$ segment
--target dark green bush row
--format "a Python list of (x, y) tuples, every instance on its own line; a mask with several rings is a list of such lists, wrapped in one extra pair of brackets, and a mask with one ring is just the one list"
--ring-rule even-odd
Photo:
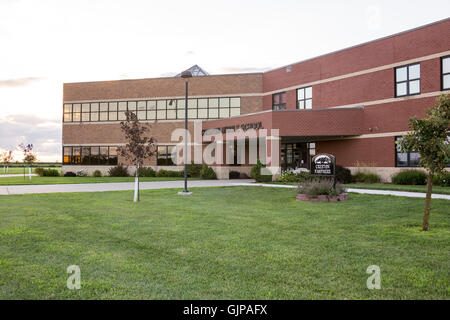
[(200, 174), (201, 179), (216, 179), (216, 174), (213, 169), (205, 164), (201, 167)]
[(200, 173), (202, 168), (202, 165), (200, 164), (189, 164), (188, 163), (187, 168), (188, 177), (200, 177)]
[(64, 174), (64, 177), (76, 177), (76, 173), (75, 173), (71, 171), (67, 172)]
[(122, 166), (123, 165), (119, 165), (109, 169), (108, 172), (109, 176), (116, 177), (127, 177), (129, 176), (128, 167)]
[(442, 174), (439, 174), (433, 177), (433, 185), (441, 186), (446, 187), (450, 187), (450, 172), (446, 172)]
[(335, 169), (336, 171), (336, 181), (346, 184), (352, 182), (352, 178), (351, 171), (348, 169), (337, 164)]
[(184, 171), (174, 171), (162, 169), (161, 169), (156, 172), (156, 177), (184, 177)]
[(61, 175), (57, 169), (47, 168), (38, 167), (34, 169), (34, 171), (35, 173), (42, 177), (44, 176), (48, 176), (53, 177)]
[(96, 177), (102, 177), (102, 174), (100, 170), (96, 170), (93, 172), (93, 176)]
[(366, 172), (358, 171), (352, 176), (352, 180), (353, 182), (362, 183), (377, 183), (381, 182), (381, 178), (378, 174), (370, 172)]
[(142, 177), (154, 177), (156, 176), (156, 172), (150, 167), (139, 167), (139, 176)]
[(272, 180), (272, 175), (262, 175), (261, 173), (261, 169), (267, 167), (261, 163), (259, 159), (257, 162), (257, 163), (251, 170), (250, 176), (258, 182), (271, 182)]
[(297, 189), (297, 193), (302, 194), (306, 194), (314, 198), (320, 195), (336, 196), (344, 192), (345, 192), (345, 188), (341, 184), (337, 183), (334, 186), (332, 179), (315, 178), (309, 181), (305, 181), (300, 184)]
[(403, 170), (397, 173), (392, 176), (392, 182), (393, 184), (404, 185), (426, 185), (427, 175), (424, 171), (420, 170), (410, 169), (408, 170)]

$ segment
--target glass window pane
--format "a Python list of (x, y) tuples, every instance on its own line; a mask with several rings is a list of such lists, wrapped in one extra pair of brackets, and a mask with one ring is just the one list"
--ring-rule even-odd
[(126, 101), (122, 101), (118, 103), (118, 110), (124, 111), (127, 110), (127, 103)]
[(306, 88), (305, 89), (305, 97), (306, 99), (311, 98), (312, 98), (312, 87), (308, 87)]
[(72, 120), (72, 114), (70, 113), (65, 113), (64, 116), (64, 122), (71, 122)]
[(408, 93), (413, 94), (420, 93), (420, 80), (416, 80), (414, 81), (410, 81), (409, 84), (409, 88), (410, 92)]
[(104, 165), (106, 165), (108, 162), (108, 147), (100, 147), (99, 150), (100, 148), (99, 164)]
[(100, 111), (108, 111), (108, 103), (100, 103)]
[(71, 163), (71, 159), (72, 147), (64, 147), (64, 153), (63, 160), (64, 164), (69, 164)]
[(300, 109), (304, 109), (305, 108), (305, 104), (304, 100), (300, 100), (302, 101), (298, 101), (298, 108)]
[(138, 111), (138, 115), (136, 116), (138, 116), (138, 120), (146, 120), (146, 111)]
[(100, 161), (99, 156), (99, 147), (91, 147), (90, 164), (93, 165), (98, 165)]
[(167, 100), (167, 109), (176, 109), (176, 100), (174, 99), (171, 99)]
[(236, 97), (238, 98), (230, 98), (230, 107), (235, 108), (239, 108), (240, 106), (240, 98)]
[(236, 116), (240, 115), (240, 108), (232, 108), (230, 109), (231, 113), (230, 116)]
[(209, 108), (217, 108), (218, 106), (218, 98), (209, 98)]
[(197, 109), (188, 109), (188, 119), (196, 119), (197, 117)]
[(91, 113), (91, 117), (90, 121), (98, 121), (98, 114), (99, 116), (98, 112), (93, 112)]
[(308, 99), (306, 100), (305, 101), (305, 108), (307, 109), (311, 109), (312, 107), (312, 99)]
[(117, 104), (118, 106), (117, 102), (110, 102), (109, 105), (109, 111), (113, 111), (117, 110)]
[(220, 98), (219, 100), (219, 104), (220, 108), (228, 108), (229, 106), (229, 98)]
[(281, 97), (280, 100), (281, 98), (281, 103), (286, 103), (286, 94), (285, 93), (281, 93)]
[(176, 159), (172, 159), (172, 152), (174, 152), (176, 147), (174, 146), (167, 146), (167, 165), (175, 165), (175, 164), (173, 160), (174, 160)]
[(82, 112), (90, 112), (90, 107), (89, 103), (83, 103), (82, 106)]
[(407, 79), (407, 67), (396, 68), (396, 80), (397, 82), (402, 81), (406, 81)]
[(116, 111), (112, 111), (110, 112), (109, 113), (109, 121), (116, 121), (117, 119), (117, 113)]
[(420, 160), (420, 154), (415, 152), (411, 152), (410, 155), (410, 161), (409, 166), (414, 167), (419, 166)]
[(450, 74), (448, 75), (444, 75), (443, 78), (443, 89), (450, 89)]
[(158, 100), (157, 103), (157, 109), (160, 110), (165, 110), (166, 108), (166, 100)]
[(99, 111), (99, 103), (91, 103), (91, 112)]
[(212, 118), (218, 118), (218, 109), (209, 109), (209, 116), (207, 117)]
[(81, 119), (81, 113), (77, 112), (78, 113), (73, 113), (73, 117), (72, 121), (75, 122), (79, 122)]
[(177, 100), (177, 109), (185, 109), (185, 101), (184, 99), (181, 99)]
[(198, 118), (203, 119), (207, 118), (208, 109), (198, 109)]
[(65, 113), (69, 113), (72, 112), (72, 104), (64, 104), (64, 111)]
[(167, 119), (176, 119), (176, 110), (167, 110)]
[(79, 147), (73, 147), (72, 152), (72, 163), (76, 164), (80, 164), (81, 160), (81, 148)]
[(122, 121), (126, 120), (126, 116), (125, 111), (119, 111), (118, 116), (118, 120)]
[(185, 114), (185, 110), (183, 109), (178, 109), (177, 112), (177, 118), (180, 119), (184, 119)]
[(136, 111), (136, 107), (137, 105), (136, 101), (129, 101), (128, 104), (128, 110), (132, 111)]
[(73, 112), (81, 112), (81, 104), (73, 104)]
[(297, 99), (299, 100), (304, 99), (304, 88), (300, 88), (302, 89), (298, 89), (297, 92)]
[(147, 109), (150, 110), (155, 110), (156, 108), (156, 101), (154, 100), (149, 100), (151, 101), (147, 101)]
[(84, 122), (88, 122), (90, 119), (90, 113), (82, 113), (82, 121)]
[(109, 147), (109, 151), (108, 164), (111, 165), (116, 165), (118, 164), (118, 160), (117, 147)]
[(443, 73), (450, 73), (450, 57), (443, 59), (442, 60), (442, 65)]
[(412, 65), (408, 67), (409, 69), (409, 80), (413, 79), (417, 79), (420, 78), (420, 64), (415, 64), (417, 65)]
[(397, 166), (407, 166), (407, 153), (397, 153)]
[(208, 100), (206, 99), (198, 99), (198, 108), (207, 108), (208, 104)]
[(228, 118), (229, 116), (229, 109), (220, 109), (220, 118)]
[(90, 152), (90, 147), (82, 147), (81, 159), (81, 163), (84, 164), (89, 164)]
[(146, 110), (146, 101), (139, 101), (137, 104), (138, 111), (139, 110)]
[(197, 108), (197, 99), (188, 99), (188, 108)]
[(402, 96), (407, 94), (407, 86), (406, 82), (402, 83), (397, 84), (397, 90), (396, 92), (397, 96)]
[(108, 121), (108, 113), (106, 112), (100, 112), (100, 121)]
[(147, 119), (152, 120), (154, 120), (156, 117), (156, 111), (155, 111), (149, 110), (151, 111), (147, 111)]
[(166, 118), (166, 110), (158, 110), (157, 113), (157, 119), (160, 120), (165, 120)]
[(166, 165), (167, 163), (167, 150), (166, 146), (158, 146), (157, 149), (157, 165)]

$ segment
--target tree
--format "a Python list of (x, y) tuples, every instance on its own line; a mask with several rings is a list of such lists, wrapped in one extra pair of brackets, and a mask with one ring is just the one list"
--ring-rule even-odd
[(126, 120), (121, 122), (121, 129), (124, 134), (127, 141), (126, 145), (122, 147), (118, 147), (118, 154), (126, 159), (131, 163), (135, 164), (136, 168), (135, 179), (135, 185), (134, 202), (139, 201), (139, 167), (143, 165), (144, 159), (153, 156), (156, 151), (155, 140), (153, 137), (149, 137), (145, 134), (152, 128), (149, 124), (141, 124), (138, 119), (135, 113), (128, 111), (125, 112)]
[(443, 172), (449, 162), (450, 156), (450, 146), (448, 142), (447, 133), (450, 123), (450, 95), (446, 94), (439, 97), (435, 106), (427, 110), (424, 118), (422, 120), (415, 117), (410, 118), (409, 125), (411, 132), (404, 136), (398, 143), (401, 151), (414, 151), (420, 153), (420, 165), (426, 169), (428, 174), (427, 181), (427, 189), (424, 212), (422, 231), (429, 231), (429, 219), (433, 176)]
[(3, 152), (0, 156), (1, 161), (6, 165), (5, 168), (5, 173), (9, 172), (8, 171), (8, 164), (12, 162), (13, 160), (13, 151), (10, 150), (8, 151)]
[(28, 163), (26, 164), (30, 165), (37, 160), (37, 159), (36, 155), (32, 152), (33, 148), (33, 144), (28, 144), (26, 145), (22, 143), (19, 146), (19, 147), (22, 151), (24, 154), (23, 162)]

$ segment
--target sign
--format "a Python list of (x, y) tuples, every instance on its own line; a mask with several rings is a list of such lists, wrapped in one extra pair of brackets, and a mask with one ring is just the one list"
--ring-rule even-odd
[[(263, 129), (262, 122), (252, 122), (254, 123), (249, 123), (239, 124), (228, 126), (219, 128), (215, 128), (224, 134), (228, 131), (236, 131), (240, 129), (243, 131), (246, 131), (252, 129), (256, 130), (259, 129)], [(202, 130), (202, 135), (204, 135), (207, 130)]]
[(335, 158), (333, 155), (329, 154), (318, 154), (313, 157), (311, 161), (311, 174), (315, 175), (328, 176), (334, 176), (335, 174)]

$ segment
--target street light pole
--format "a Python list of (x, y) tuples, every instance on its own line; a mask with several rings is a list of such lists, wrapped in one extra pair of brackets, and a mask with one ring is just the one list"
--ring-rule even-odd
[(189, 78), (193, 77), (190, 71), (185, 71), (181, 73), (181, 77), (185, 79), (186, 79), (185, 84), (185, 138), (184, 159), (184, 191), (178, 193), (181, 195), (189, 195), (193, 193), (187, 190), (187, 167), (188, 155), (187, 157), (188, 149), (188, 78)]

